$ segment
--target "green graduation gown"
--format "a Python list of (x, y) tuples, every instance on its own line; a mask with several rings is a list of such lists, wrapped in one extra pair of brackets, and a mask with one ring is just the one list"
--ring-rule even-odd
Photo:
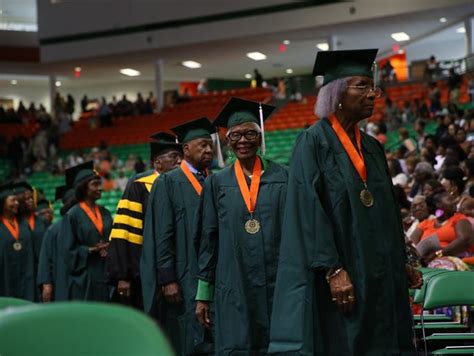
[(0, 220), (0, 296), (5, 297), (12, 297), (34, 301), (36, 296), (34, 253), (33, 244), (30, 231), (27, 223), (24, 219), (19, 222), (19, 241), (22, 245), (21, 251), (14, 251), (13, 246), (15, 240), (5, 225)]
[(159, 310), (159, 319), (178, 355), (190, 354), (204, 343), (204, 330), (199, 324), (195, 316), (195, 299), (197, 284), (196, 274), (197, 270), (197, 253), (194, 248), (194, 240), (195, 216), (199, 203), (199, 197), (180, 167), (161, 175), (154, 183), (149, 198), (149, 203), (145, 220), (144, 241), (141, 265), (145, 312), (149, 313), (156, 310), (157, 289), (162, 285), (176, 281), (181, 287), (183, 303), (178, 305), (167, 303), (163, 300)]
[(38, 264), (41, 248), (44, 235), (46, 231), (47, 227), (45, 223), (40, 217), (36, 216), (35, 217), (35, 221), (34, 228), (31, 232), (35, 257), (35, 265), (37, 265)]
[(242, 197), (236, 177), (233, 164), (207, 179), (202, 196), (202, 211), (198, 215), (201, 220), (197, 225), (201, 227), (199, 243), (199, 270), (198, 274), (200, 289), (203, 280), (215, 288), (214, 302), (215, 318), (212, 322), (215, 326), (215, 352), (219, 355), (257, 355), (266, 353), (269, 341), (270, 321), (277, 268), (281, 233), (287, 188), (287, 169), (275, 163), (264, 161), (263, 169), (254, 216), (261, 224), (261, 230), (253, 235), (246, 232), (244, 226), (250, 215)]
[(61, 226), (60, 238), (64, 247), (62, 256), (68, 262), (69, 280), (69, 299), (74, 300), (101, 301), (109, 301), (109, 291), (105, 271), (105, 258), (101, 257), (98, 253), (89, 254), (88, 249), (101, 241), (107, 241), (109, 235), (111, 230), (112, 222), (111, 216), (107, 209), (103, 207), (99, 207), (103, 222), (103, 235), (101, 236), (92, 222), (86, 214), (81, 208), (78, 203), (68, 211), (63, 218), (64, 220)]
[[(402, 227), (383, 150), (375, 139), (362, 133), (362, 145), (367, 171), (367, 185), (374, 197), (374, 206), (367, 208), (361, 204), (359, 195), (363, 187), (363, 183), (327, 119), (322, 119), (303, 133), (298, 140), (292, 157), (279, 264), (272, 318), (271, 337), (269, 351), (273, 353), (328, 356), (407, 355), (414, 351), (411, 339), (411, 320), (405, 264), (406, 260)], [(332, 301), (328, 284), (325, 279), (326, 270), (337, 266), (343, 266), (347, 271), (354, 285), (356, 302), (353, 312), (346, 314), (340, 313)]]
[(44, 236), (39, 259), (37, 280), (37, 284), (41, 286), (44, 284), (53, 284), (54, 300), (56, 301), (67, 300), (68, 279), (67, 270), (64, 259), (58, 254), (59, 247), (58, 249), (62, 219), (52, 224), (46, 231)]

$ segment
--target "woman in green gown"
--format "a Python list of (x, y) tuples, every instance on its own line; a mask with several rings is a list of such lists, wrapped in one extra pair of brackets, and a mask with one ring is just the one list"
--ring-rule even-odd
[(35, 279), (34, 252), (31, 234), (26, 221), (22, 221), (17, 218), (19, 203), (14, 190), (14, 185), (7, 184), (0, 187), (0, 296), (7, 297), (12, 297), (34, 301), (35, 299)]
[[(259, 112), (259, 104), (236, 98), (232, 98), (215, 121), (215, 125), (228, 128), (227, 142), (237, 157), (235, 163), (210, 176), (205, 182), (196, 226), (201, 227), (195, 243), (199, 245), (198, 284), (196, 314), (199, 321), (207, 328), (214, 327), (215, 333), (215, 354), (220, 355), (266, 355), (269, 340), (270, 320), (278, 261), (278, 254), (286, 195), (287, 179), (287, 169), (257, 154), (262, 138), (263, 119), (269, 116), (274, 108), (263, 104), (260, 117)], [(210, 314), (211, 302), (215, 312), (214, 319)]]
[(60, 235), (64, 246), (63, 251), (68, 262), (69, 280), (69, 299), (74, 300), (101, 301), (108, 301), (110, 295), (105, 272), (105, 261), (108, 245), (107, 241), (112, 225), (111, 216), (107, 209), (99, 206), (95, 203), (101, 196), (101, 179), (91, 167), (92, 161), (66, 170), (66, 184), (75, 186), (75, 195), (78, 203), (67, 212), (61, 225)]
[(316, 106), (316, 113), (320, 120), (299, 136), (292, 157), (273, 310), (269, 352), (288, 355), (349, 356), (410, 355), (414, 353), (408, 291), (409, 286), (415, 288), (421, 286), (421, 275), (406, 265), (403, 230), (383, 149), (375, 139), (360, 131), (356, 124), (372, 115), (375, 98), (380, 95), (380, 89), (375, 87), (371, 69), (377, 50), (318, 52), (313, 75), (324, 75), (325, 84), (320, 90)]

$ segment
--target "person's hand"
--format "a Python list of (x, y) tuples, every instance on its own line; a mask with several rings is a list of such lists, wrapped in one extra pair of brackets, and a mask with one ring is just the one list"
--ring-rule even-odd
[(176, 282), (172, 282), (163, 286), (162, 287), (162, 291), (166, 301), (170, 303), (178, 304), (182, 302), (182, 298), (181, 289), (178, 283)]
[(424, 266), (428, 266), (428, 264), (432, 261), (437, 258), (436, 252), (432, 252), (425, 255), (421, 258), (422, 263)]
[(100, 251), (100, 248), (96, 245), (92, 247), (90, 247), (88, 248), (89, 254), (91, 254), (96, 253)]
[(52, 301), (53, 291), (53, 285), (51, 284), (43, 284), (42, 293), (42, 297), (43, 303), (48, 303)]
[(209, 314), (209, 310), (210, 310), (208, 302), (201, 301), (197, 301), (196, 309), (195, 314), (197, 319), (201, 325), (208, 329), (211, 327), (211, 322)]
[(99, 247), (99, 253), (101, 257), (105, 258), (107, 255), (108, 251), (109, 243), (99, 242), (99, 244), (97, 244), (97, 247)]
[(420, 289), (423, 284), (423, 279), (422, 274), (419, 270), (415, 269), (412, 265), (406, 264), (406, 273), (409, 283), (409, 288), (414, 289)]
[(130, 298), (131, 294), (131, 284), (129, 281), (119, 280), (117, 286), (117, 290), (120, 296), (123, 296), (127, 298)]
[(348, 274), (345, 270), (343, 270), (329, 280), (329, 285), (333, 301), (343, 313), (348, 313), (353, 309), (355, 302), (354, 290), (353, 285), (350, 278)]

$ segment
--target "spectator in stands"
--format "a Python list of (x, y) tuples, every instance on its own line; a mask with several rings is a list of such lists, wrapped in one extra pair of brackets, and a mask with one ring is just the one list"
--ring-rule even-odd
[(442, 178), (441, 183), (446, 191), (450, 194), (453, 199), (458, 209), (462, 202), (466, 197), (464, 194), (464, 190), (466, 184), (464, 171), (460, 167), (456, 166), (451, 166), (444, 169), (442, 173)]
[(133, 103), (127, 99), (127, 98), (126, 94), (123, 94), (122, 98), (117, 104), (117, 114), (121, 116), (128, 116), (133, 115)]
[(408, 197), (413, 198), (417, 195), (422, 195), (423, 191), (424, 184), (429, 180), (434, 178), (434, 171), (432, 165), (427, 162), (421, 162), (416, 165), (413, 175), (414, 179), (414, 183), (410, 193)]
[(201, 79), (198, 84), (197, 89), (198, 94), (203, 95), (208, 93), (207, 84), (207, 79)]
[(257, 69), (254, 69), (254, 76), (255, 84), (256, 88), (261, 88), (263, 85), (263, 77)]
[(112, 177), (110, 173), (105, 173), (102, 178), (102, 187), (104, 192), (108, 192), (113, 190), (117, 188), (116, 187), (115, 181)]
[(470, 157), (465, 161), (466, 179), (466, 183), (465, 194), (468, 195), (470, 194), (470, 190), (474, 185), (474, 157)]
[(404, 224), (409, 226), (406, 231), (406, 237), (410, 237), (413, 233), (419, 224), (430, 217), (431, 215), (426, 202), (426, 197), (422, 195), (417, 195), (413, 200), (411, 206), (410, 215), (404, 219)]
[(403, 127), (398, 130), (399, 136), (401, 143), (406, 149), (405, 157), (412, 156), (410, 155), (415, 155), (417, 152), (417, 148), (416, 141), (412, 138), (410, 136), (409, 131), (405, 128)]
[(116, 187), (118, 189), (122, 191), (122, 192), (126, 190), (125, 189), (127, 185), (128, 179), (125, 175), (124, 171), (122, 170), (121, 169), (118, 173), (118, 178), (115, 179)]
[(400, 115), (398, 108), (394, 105), (391, 99), (387, 96), (385, 100), (385, 119), (387, 123), (391, 130), (397, 129), (399, 128), (401, 124), (401, 120)]
[(88, 110), (87, 106), (88, 108), (89, 101), (88, 97), (85, 95), (84, 95), (81, 101), (81, 109), (83, 113), (88, 111), (87, 108)]
[(111, 230), (112, 222), (110, 214), (107, 209), (99, 206), (95, 203), (101, 196), (101, 179), (93, 170), (92, 162), (88, 162), (82, 165), (69, 168), (66, 172), (66, 181), (74, 186), (77, 204), (71, 208), (63, 218), (60, 234), (64, 247), (60, 252), (67, 262), (70, 274), (69, 295), (71, 300), (96, 301), (108, 302), (110, 293), (106, 282), (105, 269), (105, 258), (107, 254), (108, 244), (107, 240)]
[(449, 102), (452, 103), (457, 103), (458, 101), (459, 95), (459, 91), (462, 80), (462, 78), (456, 71), (454, 67), (453, 67), (449, 69), (449, 76), (447, 81)]
[(145, 114), (151, 114), (155, 111), (156, 105), (156, 98), (154, 98), (153, 93), (154, 92), (150, 92), (145, 102)]
[(0, 297), (14, 297), (31, 301), (35, 301), (35, 291), (36, 289), (35, 280), (34, 252), (31, 234), (26, 220), (19, 220), (17, 216), (20, 204), (14, 190), (14, 186), (10, 184), (5, 184), (0, 187), (0, 260), (2, 279), (0, 286)]
[(438, 63), (435, 56), (433, 54), (428, 61), (427, 60), (424, 73), (425, 79), (425, 80), (430, 81), (435, 81), (437, 78), (439, 68), (438, 67)]
[(112, 100), (109, 104), (109, 108), (110, 114), (114, 117), (118, 116), (119, 115), (117, 111), (118, 110), (117, 105), (118, 104), (115, 94), (113, 97), (112, 95)]
[(24, 101), (19, 101), (19, 103), (17, 111), (18, 116), (22, 118), (27, 114), (27, 110), (23, 102)]
[(102, 96), (101, 106), (100, 104), (99, 111), (99, 115), (100, 123), (101, 127), (108, 127), (113, 126), (111, 113), (110, 112), (109, 106), (106, 101), (107, 100), (103, 97)]
[(410, 239), (416, 244), (430, 238), (440, 245), (437, 250), (428, 250), (422, 257), (424, 264), (427, 265), (436, 258), (440, 258), (444, 256), (463, 256), (470, 250), (471, 246), (474, 242), (474, 235), (471, 224), (465, 215), (456, 212), (456, 204), (454, 198), (447, 192), (440, 192), (432, 198), (436, 206), (436, 218), (432, 219), (428, 219), (419, 224), (411, 236)]
[(75, 101), (72, 95), (70, 94), (68, 94), (65, 106), (65, 112), (72, 116), (75, 110)]
[(146, 166), (141, 157), (138, 157), (134, 165), (134, 169), (136, 174), (144, 172), (146, 168)]
[(142, 115), (146, 113), (146, 106), (145, 101), (143, 98), (142, 94), (140, 93), (141, 92), (137, 93), (137, 98), (134, 104), (134, 111), (136, 115)]
[(425, 129), (426, 125), (426, 121), (422, 119), (417, 119), (414, 124), (414, 130), (416, 135), (417, 145), (417, 149), (420, 150), (423, 148), (426, 136)]
[(408, 182), (408, 178), (407, 176), (402, 170), (400, 163), (397, 159), (392, 159), (388, 160), (388, 166), (390, 175), (392, 178), (392, 184), (394, 185), (398, 185), (403, 188), (405, 188)]
[(438, 112), (442, 109), (441, 100), (441, 93), (438, 87), (436, 82), (431, 82), (429, 85), (429, 93), (428, 95), (431, 102), (430, 111), (433, 115), (434, 114)]
[(57, 92), (55, 97), (54, 104), (54, 115), (58, 115), (59, 113), (64, 111), (65, 107), (65, 103), (64, 99), (59, 92)]

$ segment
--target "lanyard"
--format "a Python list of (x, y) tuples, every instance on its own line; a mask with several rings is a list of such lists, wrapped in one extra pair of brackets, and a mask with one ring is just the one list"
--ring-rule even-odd
[(195, 190), (198, 195), (200, 196), (202, 191), (202, 187), (198, 180), (197, 179), (192, 173), (184, 160), (183, 160), (180, 165), (180, 167), (187, 178)]
[(262, 173), (262, 165), (258, 156), (255, 161), (252, 173), (252, 178), (250, 188), (250, 190), (248, 186), (240, 163), (237, 159), (234, 165), (234, 168), (239, 187), (244, 201), (250, 214), (253, 214), (256, 206), (259, 188), (260, 180)]
[(103, 222), (101, 214), (99, 209), (97, 205), (94, 206), (94, 213), (90, 208), (85, 202), (81, 202), (80, 205), (81, 208), (86, 214), (92, 222), (102, 237), (103, 235)]
[(2, 217), (2, 221), (3, 223), (17, 242), (19, 239), (19, 226), (16, 217), (13, 218), (13, 224), (10, 223), (6, 218)]

